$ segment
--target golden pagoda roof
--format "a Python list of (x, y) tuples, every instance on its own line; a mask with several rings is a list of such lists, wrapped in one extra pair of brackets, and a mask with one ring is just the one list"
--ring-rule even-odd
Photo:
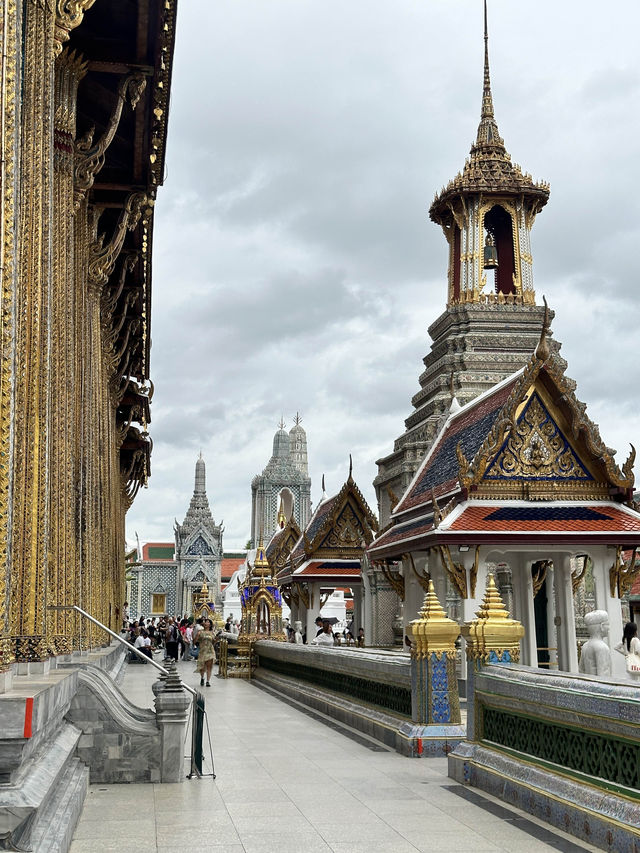
[(530, 196), (534, 201), (539, 211), (547, 202), (550, 191), (548, 182), (535, 182), (529, 173), (524, 173), (518, 164), (512, 163), (511, 158), (500, 135), (494, 113), (490, 79), (486, 1), (485, 0), (484, 35), (485, 45), (483, 90), (481, 116), (476, 138), (464, 167), (436, 196), (430, 208), (430, 218), (438, 224), (450, 218), (449, 205), (453, 198), (463, 195), (483, 193), (493, 193)]

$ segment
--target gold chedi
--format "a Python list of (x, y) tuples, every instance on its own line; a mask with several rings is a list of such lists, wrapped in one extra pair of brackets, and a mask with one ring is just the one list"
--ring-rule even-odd
[(486, 662), (500, 662), (519, 661), (520, 653), (520, 640), (524, 635), (524, 626), (516, 620), (511, 619), (497, 588), (493, 574), (489, 573), (484, 599), (476, 614), (477, 618), (463, 627), (462, 632), (467, 642), (467, 658), (472, 659), (480, 659)]

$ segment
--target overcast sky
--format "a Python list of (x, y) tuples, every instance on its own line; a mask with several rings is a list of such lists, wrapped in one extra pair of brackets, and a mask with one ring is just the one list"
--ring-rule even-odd
[[(447, 246), (441, 230), (427, 219), (434, 193), (462, 168), (480, 119), (483, 53), (481, 0), (180, 0), (165, 181), (157, 199), (154, 244), (152, 340), (152, 477), (126, 517), (128, 539), (137, 531), (142, 542), (173, 539), (173, 518), (183, 519), (192, 493), (195, 461), (201, 449), (207, 465), (207, 491), (216, 522), (225, 521), (225, 549), (243, 547), (250, 534), (251, 478), (267, 464), (281, 413), (290, 429), (297, 410), (307, 431), (313, 503), (319, 499), (323, 471), (331, 494), (347, 477), (349, 452), (354, 456), (354, 476), (375, 510), (375, 459), (390, 452), (408, 414), (430, 340), (426, 330), (446, 306)], [(489, 1), (489, 15), (492, 86), (498, 126), (513, 159), (536, 178), (551, 181), (551, 197), (533, 229), (534, 282), (539, 302), (543, 293), (556, 313), (553, 330), (588, 412), (623, 462), (630, 442), (640, 445), (638, 253), (640, 249), (639, 141), (640, 137), (640, 4), (635, 0)]]

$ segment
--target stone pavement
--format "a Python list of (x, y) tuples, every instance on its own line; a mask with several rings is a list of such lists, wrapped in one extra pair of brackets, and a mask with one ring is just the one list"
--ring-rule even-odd
[[(506, 851), (513, 853), (540, 853), (553, 850), (574, 853), (596, 849), (480, 792), (460, 786), (446, 777), (446, 759), (410, 759), (395, 754), (353, 732), (321, 722), (315, 714), (304, 713), (262, 691), (249, 681), (213, 679), (212, 688), (205, 689), (217, 778), (192, 779), (179, 784), (91, 785), (70, 853), (140, 849), (146, 853), (157, 853), (194, 845), (199, 853), (317, 853), (365, 853), (471, 850), (475, 853)], [(152, 666), (128, 666), (122, 687), (134, 704), (152, 707), (151, 683), (156, 679)], [(194, 687), (200, 685), (192, 663), (177, 665), (184, 681)]]

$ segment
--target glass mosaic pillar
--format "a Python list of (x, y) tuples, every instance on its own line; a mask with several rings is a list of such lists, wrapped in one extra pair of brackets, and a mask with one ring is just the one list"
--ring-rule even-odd
[(405, 754), (416, 757), (433, 757), (446, 755), (465, 738), (466, 732), (461, 722), (456, 666), (456, 654), (455, 643), (460, 631), (458, 624), (447, 617), (435, 593), (433, 582), (430, 581), (423, 605), (417, 619), (411, 622), (409, 627), (412, 634), (411, 663), (412, 709), (412, 721), (402, 724), (398, 733), (398, 749)]
[(475, 674), (483, 664), (499, 664), (506, 665), (520, 662), (520, 641), (525, 635), (524, 626), (519, 622), (511, 618), (496, 586), (493, 574), (489, 574), (485, 593), (482, 604), (476, 614), (476, 619), (463, 626), (462, 631), (467, 643), (467, 694), (468, 700), (467, 723), (468, 740), (475, 740)]

